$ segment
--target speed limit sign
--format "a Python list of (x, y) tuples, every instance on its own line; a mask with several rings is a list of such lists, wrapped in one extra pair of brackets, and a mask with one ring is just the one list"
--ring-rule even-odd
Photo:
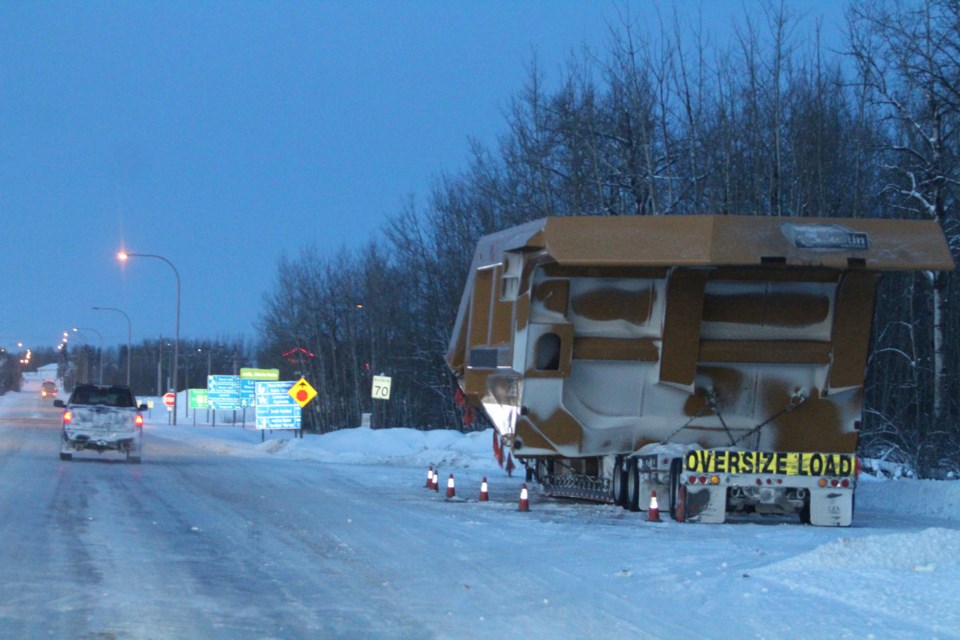
[(386, 400), (390, 400), (391, 384), (391, 379), (389, 376), (375, 375), (373, 378), (371, 395), (373, 399)]

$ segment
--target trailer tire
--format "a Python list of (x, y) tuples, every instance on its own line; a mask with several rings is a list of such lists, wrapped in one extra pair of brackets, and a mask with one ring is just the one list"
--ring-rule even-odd
[(799, 517), (801, 524), (806, 525), (811, 525), (810, 500), (809, 494), (799, 512)]
[(613, 504), (622, 507), (626, 504), (626, 472), (624, 468), (623, 456), (617, 456), (612, 476), (611, 489)]
[(625, 508), (632, 512), (636, 512), (640, 510), (640, 487), (639, 466), (637, 458), (629, 458), (626, 467), (626, 501)]
[(536, 458), (536, 481), (540, 484), (545, 484), (547, 479), (553, 475), (554, 469), (554, 463), (553, 459), (547, 458)]

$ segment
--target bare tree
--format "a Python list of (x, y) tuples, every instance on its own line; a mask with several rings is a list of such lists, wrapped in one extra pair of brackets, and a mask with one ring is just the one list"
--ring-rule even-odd
[[(856, 2), (848, 11), (851, 54), (857, 65), (859, 78), (878, 114), (884, 137), (881, 162), (887, 178), (883, 191), (892, 212), (937, 220), (950, 232), (956, 233), (957, 188), (960, 172), (957, 162), (960, 142), (960, 39), (958, 35), (960, 4), (957, 0), (926, 0), (918, 5), (897, 1), (876, 3)], [(945, 273), (929, 273), (926, 278), (932, 297), (930, 328), (933, 392), (930, 411), (920, 418), (935, 424), (944, 424), (949, 416), (947, 401), (950, 383), (946, 349), (946, 330), (950, 312), (948, 292), (953, 276)]]

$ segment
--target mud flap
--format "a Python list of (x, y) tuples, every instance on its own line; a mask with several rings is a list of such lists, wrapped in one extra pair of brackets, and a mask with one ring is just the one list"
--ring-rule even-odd
[(71, 442), (67, 436), (66, 432), (61, 429), (61, 441), (60, 454), (72, 454), (76, 449)]
[(725, 522), (726, 500), (726, 488), (722, 487), (686, 485), (686, 494), (684, 502), (684, 514), (686, 522), (711, 523), (721, 523)]
[(852, 523), (853, 511), (853, 491), (847, 490), (813, 490), (810, 496), (810, 524), (817, 526), (849, 527)]

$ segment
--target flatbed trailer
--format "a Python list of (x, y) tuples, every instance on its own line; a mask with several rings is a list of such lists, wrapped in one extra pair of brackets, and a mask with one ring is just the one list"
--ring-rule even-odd
[(483, 237), (476, 247), (446, 357), (466, 405), (485, 414), (503, 443), (551, 495), (607, 501), (644, 511), (653, 492), (668, 500), (669, 513), (686, 522), (721, 522), (731, 513), (797, 514), (804, 523), (844, 527), (852, 523), (858, 434), (877, 285), (882, 272), (953, 269), (953, 261), (940, 226), (932, 221), (696, 215), (620, 217), (548, 217)]

